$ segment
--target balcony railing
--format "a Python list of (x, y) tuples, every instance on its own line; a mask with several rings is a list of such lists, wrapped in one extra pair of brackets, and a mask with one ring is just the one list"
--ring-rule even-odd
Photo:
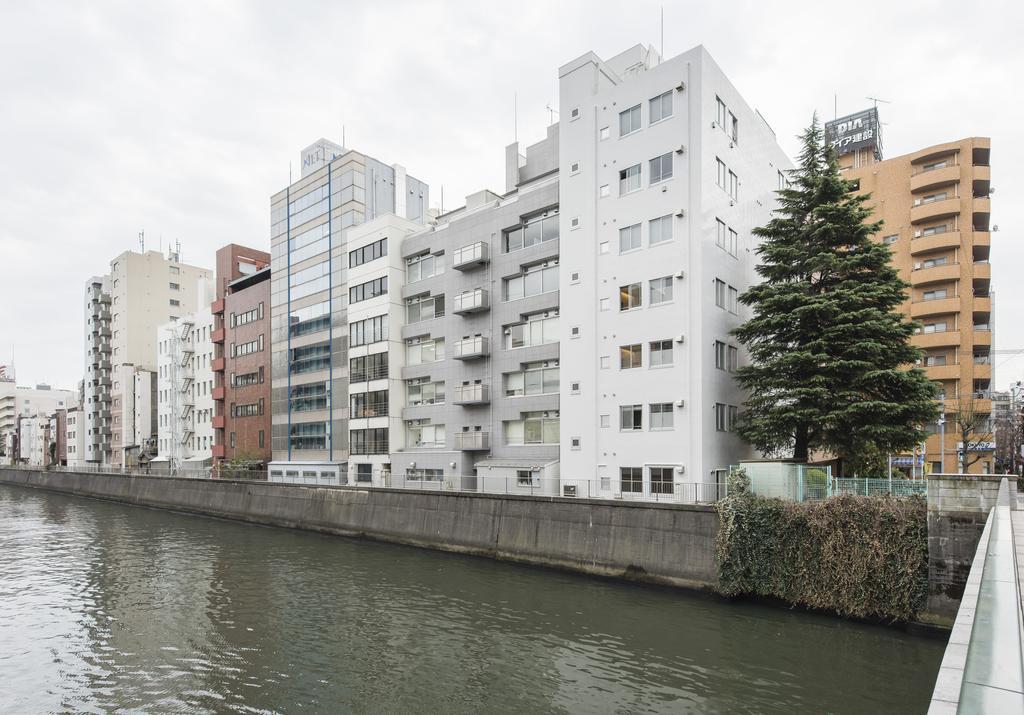
[(389, 453), (389, 447), (388, 440), (356, 440), (352, 444), (350, 453), (354, 455), (385, 455)]
[(464, 292), (454, 296), (454, 312), (457, 314), (466, 314), (485, 311), (489, 309), (489, 294), (487, 290), (482, 288), (478, 288), (473, 290)]
[(915, 170), (912, 174), (914, 176), (921, 174), (956, 166), (960, 166), (958, 162), (943, 162), (939, 164), (928, 166), (923, 166)]
[(489, 439), (490, 435), (489, 432), (472, 431), (474, 432), (459, 432), (455, 433), (455, 449), (463, 451), (481, 451), (490, 449)]
[(991, 365), (992, 361), (991, 356), (977, 356), (977, 355), (972, 358), (975, 365)]
[(455, 251), (453, 257), (453, 268), (460, 270), (467, 270), (483, 264), (487, 263), (489, 259), (489, 245), (481, 241), (460, 248)]
[(991, 324), (973, 324), (973, 328), (975, 332), (986, 332), (991, 331)]
[(454, 394), (453, 403), (466, 405), (475, 404), (485, 404), (489, 402), (489, 386), (484, 384), (471, 384), (469, 385), (460, 385), (455, 387)]
[(453, 358), (462, 360), (473, 359), (485, 356), (489, 353), (489, 339), (482, 336), (476, 336), (469, 338), (465, 338), (454, 343), (454, 349)]
[(356, 383), (388, 378), (388, 365), (384, 364), (382, 365), (375, 365), (369, 368), (350, 372), (350, 383)]

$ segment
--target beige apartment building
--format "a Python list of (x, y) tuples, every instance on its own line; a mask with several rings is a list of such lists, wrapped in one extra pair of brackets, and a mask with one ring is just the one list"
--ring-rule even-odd
[(875, 109), (828, 122), (826, 133), (837, 150), (845, 179), (859, 181), (859, 192), (871, 193), (876, 218), (885, 222), (876, 239), (888, 244), (901, 277), (910, 285), (904, 312), (921, 326), (911, 341), (923, 351), (922, 368), (939, 387), (945, 415), (944, 431), (937, 423), (929, 426), (927, 442), (916, 454), (895, 456), (893, 462), (908, 473), (959, 472), (958, 450), (962, 448), (957, 422), (958, 411), (978, 414), (979, 427), (967, 446), (971, 458), (980, 457), (968, 470), (973, 473), (989, 472), (994, 466), (994, 439), (991, 425), (993, 370), (994, 309), (991, 285), (990, 139), (973, 137), (927, 147), (915, 152), (883, 160)]

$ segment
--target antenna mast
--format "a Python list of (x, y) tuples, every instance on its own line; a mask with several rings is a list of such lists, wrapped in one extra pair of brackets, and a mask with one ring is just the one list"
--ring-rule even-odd
[(145, 252), (145, 248), (144, 229), (139, 231), (138, 236), (139, 243), (140, 247), (140, 251), (143, 253)]

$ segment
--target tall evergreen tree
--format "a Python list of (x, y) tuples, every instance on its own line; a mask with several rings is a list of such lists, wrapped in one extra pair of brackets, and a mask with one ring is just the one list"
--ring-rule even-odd
[(739, 424), (740, 436), (767, 454), (789, 453), (794, 459), (806, 459), (812, 450), (823, 449), (857, 465), (865, 457), (910, 449), (924, 438), (922, 426), (936, 418), (935, 389), (922, 370), (910, 367), (921, 355), (909, 342), (915, 326), (897, 311), (905, 299), (906, 286), (892, 265), (889, 247), (872, 239), (882, 222), (870, 222), (869, 195), (853, 193), (854, 184), (841, 178), (834, 150), (825, 146), (817, 115), (803, 135), (798, 167), (790, 172), (788, 187), (778, 192), (780, 206), (768, 224), (753, 231), (760, 239), (758, 272), (764, 281), (741, 295), (741, 302), (752, 309), (753, 317), (733, 332), (749, 351), (753, 363), (738, 370), (737, 380), (751, 392)]

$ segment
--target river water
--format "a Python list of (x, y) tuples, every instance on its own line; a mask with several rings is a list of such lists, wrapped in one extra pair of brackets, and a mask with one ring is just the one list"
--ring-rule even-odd
[(240, 524), (0, 485), (0, 713), (148, 711), (152, 712), (312, 712), (545, 713), (549, 712), (854, 713), (924, 712), (942, 655), (942, 641), (796, 611), (696, 597), (675, 592), (416, 549)]

